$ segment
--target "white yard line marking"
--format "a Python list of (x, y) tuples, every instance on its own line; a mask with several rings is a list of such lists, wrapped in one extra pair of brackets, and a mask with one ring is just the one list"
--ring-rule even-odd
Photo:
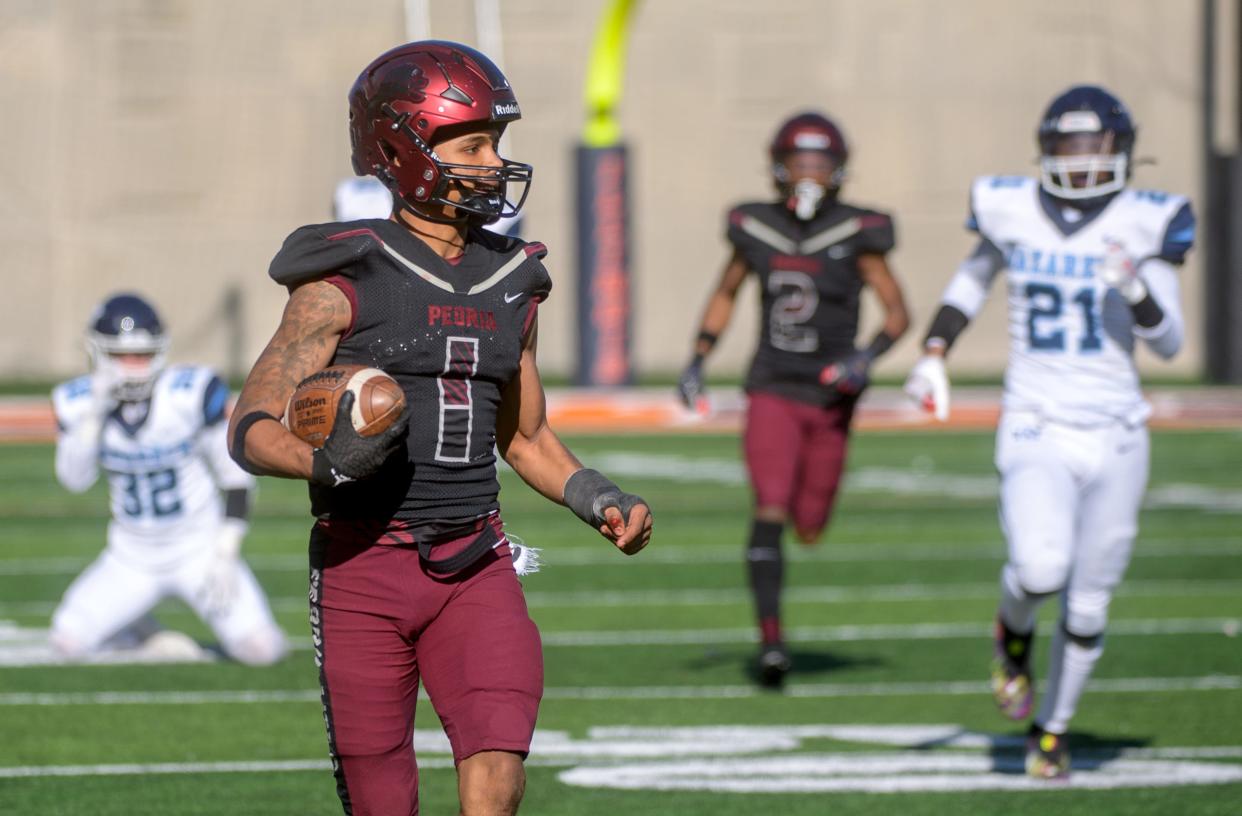
[[(37, 693), (0, 693), (0, 707), (127, 705), (161, 705), (319, 703), (319, 690), (160, 691)], [(544, 690), (544, 699), (573, 700), (634, 700), (729, 699), (767, 696), (771, 694), (752, 685), (687, 686), (581, 687), (549, 687)], [(983, 681), (954, 681), (947, 682), (788, 684), (784, 692), (787, 696), (801, 698), (839, 698), (905, 696), (952, 696), (987, 695), (989, 686)], [(1197, 677), (1095, 678), (1088, 687), (1088, 693), (1175, 693), (1242, 689), (1242, 676), (1209, 675)]]
[[(907, 467), (864, 467), (847, 471), (843, 487), (847, 491), (903, 495), (941, 496), (967, 500), (994, 499), (999, 491), (996, 475), (972, 475), (936, 471), (926, 467)], [(745, 485), (747, 478), (743, 464), (738, 459), (689, 457), (684, 455), (623, 452), (616, 451), (589, 456), (589, 465), (608, 473), (623, 476), (730, 485)], [(1146, 494), (1144, 505), (1149, 508), (1191, 508), (1230, 513), (1242, 513), (1242, 491), (1190, 483), (1153, 484)]]
[(0, 694), (0, 706), (24, 707), (28, 706), (113, 705), (192, 705), (215, 704), (263, 704), (320, 702), (319, 689), (301, 690), (258, 690), (166, 691), (151, 692), (135, 691), (118, 692), (114, 691), (69, 693), (14, 693)]
[[(565, 731), (535, 730), (528, 765), (577, 766), (561, 775), (563, 781), (595, 787), (726, 789), (761, 791), (797, 790), (1000, 789), (1031, 785), (1021, 774), (1021, 737), (972, 731), (955, 724), (811, 724), (795, 726), (706, 725), (683, 727), (591, 727), (581, 739)], [(1118, 747), (1075, 752), (1073, 781), (1079, 787), (1117, 787), (1242, 781), (1242, 766), (1186, 760), (1242, 758), (1242, 746), (1203, 746), (1139, 749)], [(294, 759), (286, 760), (159, 763), (126, 763), (0, 767), (0, 778), (61, 777), (209, 773), (280, 773), (329, 770), (327, 760)], [(441, 729), (415, 729), (412, 740), (423, 768), (451, 767), (451, 745)], [(888, 752), (800, 753), (806, 741), (816, 739), (895, 748)]]
[[(541, 635), (544, 648), (638, 647), (682, 645), (754, 644), (757, 635), (752, 627), (692, 629), (545, 631)], [(964, 639), (985, 638), (992, 632), (989, 624), (971, 621), (915, 624), (874, 624), (792, 628), (786, 631), (787, 641), (795, 643), (826, 643)], [(1242, 622), (1235, 618), (1157, 618), (1153, 619), (1120, 619), (1109, 622), (1109, 636), (1154, 636), (1200, 634), (1217, 634), (1233, 639), (1242, 631)], [(15, 666), (64, 664), (46, 645), (46, 629), (0, 626), (0, 666)], [(296, 651), (311, 650), (310, 639), (291, 639), (290, 648)]]
[[(898, 544), (865, 544), (828, 540), (813, 549), (789, 546), (786, 555), (791, 561), (842, 563), (1002, 560), (1005, 546), (997, 533), (996, 543), (965, 546), (950, 542), (914, 542)], [(743, 543), (739, 537), (737, 544), (694, 547), (668, 546), (644, 551), (640, 559), (622, 559), (606, 547), (570, 547), (545, 550), (552, 566), (627, 566), (682, 564), (689, 565), (742, 563)], [(1209, 557), (1242, 555), (1241, 536), (1235, 538), (1201, 539), (1191, 542), (1176, 539), (1140, 538), (1135, 545), (1134, 559)], [(0, 558), (0, 576), (76, 575), (90, 563), (90, 559), (80, 558)], [(246, 560), (253, 568), (264, 571), (306, 573), (309, 567), (304, 555), (246, 555)]]
[[(668, 606), (673, 607), (748, 604), (752, 597), (748, 590), (740, 589), (714, 589), (527, 591), (527, 604), (533, 608), (558, 607)], [(841, 586), (796, 586), (785, 589), (781, 599), (789, 603), (841, 603), (945, 600), (995, 599), (998, 592), (995, 582), (961, 584), (908, 584)], [(1213, 594), (1232, 596), (1242, 595), (1242, 581), (1133, 581), (1120, 587), (1116, 597), (1159, 597)]]
[[(770, 692), (748, 685), (725, 686), (570, 687), (546, 688), (543, 699), (598, 700), (634, 700), (739, 699), (770, 696)], [(813, 699), (835, 698), (909, 696), (961, 696), (988, 695), (989, 689), (985, 682), (960, 681), (956, 682), (928, 682), (859, 684), (853, 683), (829, 684), (787, 684), (783, 692), (787, 696)], [(1242, 689), (1242, 676), (1212, 675), (1201, 677), (1179, 678), (1153, 678), (1093, 679), (1087, 689), (1088, 693), (1153, 693), (1233, 690)]]
[[(528, 606), (535, 608), (679, 607), (728, 606), (751, 603), (751, 595), (745, 589), (672, 588), (655, 590), (585, 590), (549, 591), (529, 590), (525, 593)], [(962, 584), (910, 584), (835, 586), (816, 585), (788, 587), (782, 597), (789, 603), (820, 604), (851, 603), (891, 603), (942, 600), (995, 599), (998, 591), (994, 581)], [(1236, 598), (1242, 595), (1242, 580), (1139, 581), (1126, 582), (1118, 589), (1117, 598), (1142, 597), (1223, 596)], [(0, 603), (0, 616), (50, 616), (58, 602), (43, 600)], [(270, 603), (275, 612), (305, 614), (307, 606), (305, 595), (269, 597)], [(3, 622), (0, 621), (0, 643), (6, 641)]]
[(743, 758), (649, 762), (576, 767), (558, 774), (560, 782), (584, 787), (635, 790), (698, 790), (719, 792), (778, 793), (851, 792), (889, 793), (935, 791), (1110, 789), (1242, 782), (1242, 767), (1217, 763), (1126, 759), (1104, 759), (1077, 763), (1068, 780), (1051, 784), (1024, 775), (1021, 756), (995, 757), (986, 755), (932, 752), (901, 752), (897, 753), (807, 754)]
[[(544, 631), (542, 637), (544, 646), (567, 647), (681, 645), (736, 643), (750, 643), (755, 641), (756, 633), (752, 627), (743, 628), (593, 631)], [(986, 637), (991, 631), (991, 625), (973, 622), (952, 623), (843, 625), (827, 627), (800, 627), (786, 630), (786, 639), (792, 642), (837, 642), (948, 639)], [(1110, 622), (1107, 633), (1111, 636), (1139, 635), (1218, 634), (1238, 633), (1239, 621), (1233, 618), (1199, 618), (1157, 619), (1123, 619)]]

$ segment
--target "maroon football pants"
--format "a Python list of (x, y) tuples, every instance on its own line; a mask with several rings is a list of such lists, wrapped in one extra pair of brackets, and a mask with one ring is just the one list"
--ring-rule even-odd
[(455, 763), (483, 750), (511, 751), (526, 756), (533, 731), (543, 684), (541, 645), (537, 629), (530, 618), (506, 543), (487, 553), (472, 566), (451, 577), (434, 577), (422, 568), (415, 546), (385, 545), (331, 533), (317, 525), (311, 534), (310, 615), (330, 752), (339, 795), (346, 815), (402, 816), (418, 813), (417, 769), (411, 741), (420, 678), (451, 742)]
[(756, 507), (777, 507), (785, 510), (801, 537), (814, 539), (827, 524), (836, 497), (847, 452), (850, 426), (856, 400), (849, 400), (824, 408), (761, 392), (751, 392), (749, 398), (743, 444)]

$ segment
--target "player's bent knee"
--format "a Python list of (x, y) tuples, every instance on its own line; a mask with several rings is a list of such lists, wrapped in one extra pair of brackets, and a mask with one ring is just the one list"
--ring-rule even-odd
[(282, 632), (277, 629), (257, 631), (229, 646), (228, 653), (231, 658), (246, 665), (257, 666), (272, 665), (285, 657), (288, 651), (288, 644)]
[(516, 813), (524, 793), (525, 783), (525, 770), (521, 755), (506, 751), (482, 751), (464, 759), (458, 766), (460, 803), (463, 816), (509, 816)]
[(73, 660), (82, 658), (92, 651), (91, 646), (81, 639), (65, 631), (53, 629), (49, 634), (49, 643), (54, 652), (62, 658)]
[(1090, 602), (1084, 603), (1071, 597), (1067, 603), (1063, 626), (1067, 635), (1076, 641), (1083, 641), (1082, 645), (1093, 645), (1101, 637), (1107, 626), (1108, 620), (1108, 603)]
[(1066, 586), (1071, 566), (1068, 560), (1056, 560), (1037, 563), (1030, 562), (1013, 564), (1013, 567), (1019, 584), (1028, 596), (1046, 595), (1058, 592)]

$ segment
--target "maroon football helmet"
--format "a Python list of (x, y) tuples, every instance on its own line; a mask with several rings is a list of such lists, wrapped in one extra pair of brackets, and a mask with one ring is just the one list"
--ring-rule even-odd
[[(392, 191), (395, 200), (408, 206), (428, 203), (450, 205), (462, 213), (461, 217), (486, 224), (517, 213), (525, 201), (532, 173), (530, 165), (503, 159), (501, 168), (442, 162), (433, 150), (438, 141), (461, 134), (462, 126), (488, 123), (502, 132), (507, 124), (521, 118), (520, 108), (506, 78), (492, 60), (473, 48), (453, 42), (430, 40), (409, 43), (385, 52), (362, 71), (349, 93), (352, 164), (357, 175), (374, 175)], [(508, 184), (520, 183), (523, 187), (516, 203), (508, 199)], [(460, 184), (461, 200), (452, 202), (445, 197), (452, 184)]]
[(773, 138), (769, 150), (773, 166), (773, 173), (778, 185), (783, 189), (790, 179), (782, 161), (791, 153), (798, 151), (813, 151), (827, 154), (835, 162), (830, 187), (834, 190), (839, 188), (845, 177), (845, 168), (848, 157), (848, 148), (841, 130), (830, 120), (821, 114), (813, 112), (803, 112), (790, 118), (783, 123)]

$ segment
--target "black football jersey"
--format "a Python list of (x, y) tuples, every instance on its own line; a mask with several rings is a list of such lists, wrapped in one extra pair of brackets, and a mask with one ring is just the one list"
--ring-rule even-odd
[(838, 202), (827, 205), (810, 221), (799, 221), (782, 203), (756, 202), (739, 205), (728, 213), (727, 238), (757, 276), (761, 291), (761, 333), (746, 382), (746, 391), (763, 391), (821, 406), (838, 398), (818, 382), (823, 367), (854, 352), (862, 284), (857, 262), (860, 253), (888, 253), (895, 245), (893, 220), (888, 215)]
[(290, 235), (270, 266), (271, 277), (287, 286), (322, 277), (340, 287), (352, 303), (353, 323), (341, 339), (332, 363), (375, 366), (395, 378), (404, 390), (410, 415), (406, 457), (394, 457), (381, 473), (369, 479), (332, 488), (311, 486), (312, 512), (321, 518), (422, 523), (473, 518), (497, 510), (498, 483), (495, 458), (496, 418), (502, 390), (518, 372), (523, 337), (552, 284), (541, 260), (547, 248), (482, 230), (471, 230), (464, 255), (452, 262), (443, 259), (401, 225), (387, 220), (365, 220), (305, 226)]

